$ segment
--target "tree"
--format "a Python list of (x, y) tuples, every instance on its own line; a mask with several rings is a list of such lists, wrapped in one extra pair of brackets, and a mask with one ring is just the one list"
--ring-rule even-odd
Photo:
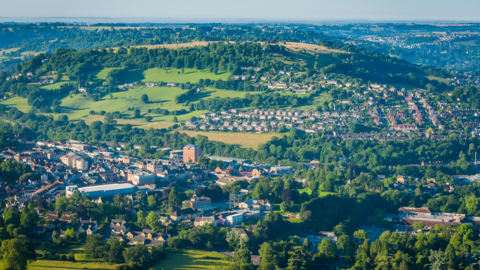
[(145, 245), (139, 244), (138, 244), (133, 247), (126, 249), (123, 253), (123, 255), (125, 262), (129, 264), (130, 268), (135, 269), (148, 269), (154, 262), (154, 258), (153, 260), (152, 255), (148, 250), (148, 249)]
[(179, 197), (178, 191), (177, 190), (175, 186), (174, 185), (170, 191), (168, 199), (168, 204), (170, 212), (173, 212), (181, 209), (182, 203)]
[(141, 191), (137, 191), (135, 194), (134, 203), (134, 207), (139, 209), (142, 210), (146, 210), (147, 204), (147, 198), (145, 194)]
[(348, 261), (349, 261), (353, 260), (355, 252), (355, 244), (353, 240), (347, 235), (343, 235), (341, 236), (340, 236), (337, 242), (336, 246), (343, 251), (347, 260)]
[(144, 103), (148, 103), (149, 102), (149, 98), (147, 94), (143, 94), (141, 97), (141, 101)]
[(156, 233), (160, 232), (161, 228), (161, 224), (159, 221), (159, 215), (156, 213), (152, 211), (150, 211), (146, 219), (146, 222), (149, 227)]
[(419, 221), (415, 221), (412, 226), (414, 227), (414, 229), (418, 231), (419, 230), (423, 230), (425, 226), (424, 226), (423, 222)]
[(92, 234), (94, 235), (89, 235), (87, 236), (87, 240), (85, 246), (85, 253), (87, 257), (94, 258), (101, 258), (103, 255), (103, 251), (102, 247), (104, 246), (104, 243), (101, 238), (99, 234)]
[(176, 123), (177, 121), (178, 123), (178, 120), (176, 116), (174, 116), (172, 120), (172, 122)]
[(244, 270), (252, 270), (256, 269), (251, 260), (251, 256), (249, 251), (245, 248), (243, 248), (236, 251), (233, 257), (234, 265), (235, 265), (235, 269)]
[(107, 243), (108, 247), (108, 251), (106, 252), (104, 256), (104, 260), (111, 263), (122, 263), (124, 262), (123, 253), (124, 249), (122, 245), (119, 240), (115, 237), (110, 237), (109, 241)]
[(318, 253), (318, 257), (319, 257), (321, 261), (328, 262), (335, 260), (338, 256), (337, 249), (335, 245), (332, 241), (327, 239), (323, 239), (318, 247), (319, 252)]
[(367, 232), (364, 230), (359, 230), (355, 232), (354, 232), (353, 236), (355, 237), (353, 238), (359, 239), (363, 239), (361, 240), (367, 239)]
[(27, 257), (25, 253), (25, 249), (22, 244), (21, 240), (13, 238), (15, 239), (3, 240), (1, 247), (1, 253), (3, 257), (3, 269), (8, 270), (26, 270), (28, 264)]
[(478, 208), (479, 203), (479, 199), (474, 195), (470, 195), (472, 196), (468, 196), (465, 200), (465, 207), (469, 215), (474, 215), (476, 212)]
[(286, 202), (282, 202), (280, 205), (281, 212), (284, 213), (287, 211), (287, 206)]
[(75, 238), (75, 233), (73, 228), (69, 228), (71, 229), (67, 229), (64, 236), (65, 240), (69, 241), (73, 241)]
[(430, 265), (430, 269), (433, 270), (442, 270), (446, 269), (445, 260), (445, 253), (442, 251), (440, 251), (430, 250), (430, 254), (429, 258), (428, 258), (431, 264)]
[(267, 242), (264, 242), (260, 247), (259, 253), (261, 257), (260, 266), (259, 266), (261, 270), (275, 270), (276, 268), (276, 259), (275, 252), (271, 244)]
[(458, 263), (456, 254), (454, 246), (451, 244), (449, 244), (446, 249), (445, 254), (445, 262), (448, 267), (448, 269), (453, 269), (451, 270), (458, 269)]

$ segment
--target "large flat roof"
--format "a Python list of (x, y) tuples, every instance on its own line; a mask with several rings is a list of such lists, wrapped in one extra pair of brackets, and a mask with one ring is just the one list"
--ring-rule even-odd
[(111, 184), (95, 186), (91, 186), (78, 188), (79, 191), (88, 192), (101, 191), (114, 190), (123, 189), (134, 188), (135, 186), (129, 183), (121, 183), (119, 184)]

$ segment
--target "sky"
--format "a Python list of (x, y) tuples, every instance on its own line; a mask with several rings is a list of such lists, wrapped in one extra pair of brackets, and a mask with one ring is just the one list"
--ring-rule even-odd
[(480, 0), (327, 0), (226, 0), (117, 0), (113, 1), (99, 0), (6, 0), (1, 4), (0, 15), (2, 21), (43, 20), (39, 18), (55, 17), (57, 21), (67, 20), (72, 17), (78, 20), (85, 18), (101, 21), (107, 18), (114, 18), (119, 21), (152, 21), (159, 20), (193, 21), (197, 20), (214, 22), (219, 21), (245, 22), (266, 21), (312, 21), (358, 20), (381, 21), (480, 21)]

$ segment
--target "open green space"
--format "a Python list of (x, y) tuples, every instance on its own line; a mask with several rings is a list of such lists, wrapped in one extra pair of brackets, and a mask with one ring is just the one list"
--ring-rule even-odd
[(123, 79), (123, 83), (138, 82), (138, 81), (147, 82), (166, 82), (185, 83), (189, 82), (194, 83), (198, 82), (200, 79), (223, 80), (227, 80), (230, 76), (230, 72), (220, 72), (217, 74), (212, 73), (206, 70), (189, 69), (189, 68), (184, 69), (184, 73), (181, 72), (181, 69), (168, 68), (168, 69), (151, 68), (149, 69), (141, 69), (131, 70), (125, 75)]
[(31, 106), (29, 105), (28, 104), (28, 100), (24, 98), (18, 97), (14, 97), (0, 102), (0, 104), (6, 105), (8, 107), (14, 107), (23, 112), (28, 112), (31, 110)]
[(237, 145), (246, 148), (250, 148), (257, 149), (258, 145), (266, 142), (270, 140), (274, 136), (281, 137), (281, 135), (276, 133), (252, 133), (230, 132), (212, 132), (190, 131), (181, 131), (181, 132), (193, 137), (200, 135), (207, 136), (209, 140), (216, 141), (220, 141), (228, 144)]
[[(37, 256), (37, 260), (31, 264), (28, 264), (28, 269), (41, 270), (49, 270), (53, 269), (60, 270), (83, 269), (88, 269), (103, 270), (114, 269), (118, 265), (102, 262), (102, 259), (90, 259), (85, 257), (84, 252), (83, 245), (79, 244), (72, 244), (66, 247), (58, 247), (51, 242), (38, 242), (39, 244), (36, 248)], [(44, 259), (37, 255), (46, 251), (55, 252), (60, 255), (66, 255), (71, 252), (75, 255), (76, 262), (65, 261)], [(0, 260), (0, 266), (2, 263)]]
[[(176, 87), (136, 87), (126, 91), (112, 93), (112, 97), (109, 95), (104, 96), (101, 100), (95, 101), (89, 98), (84, 94), (78, 94), (61, 99), (61, 114), (69, 115), (69, 119), (78, 119), (88, 117), (91, 110), (98, 112), (102, 111), (109, 112), (113, 112), (118, 111), (128, 115), (133, 113), (133, 111), (128, 111), (128, 108), (139, 108), (143, 114), (147, 113), (149, 109), (155, 109), (159, 108), (171, 111), (183, 109), (189, 110), (187, 105), (175, 103), (175, 97), (187, 91)], [(222, 98), (229, 97), (243, 97), (248, 92), (215, 89), (213, 88), (207, 88), (195, 95), (195, 97), (189, 102), (194, 103), (202, 99), (218, 97)], [(27, 99), (19, 97), (15, 97), (1, 102), (0, 104), (4, 104), (10, 107), (15, 107), (23, 112), (27, 112), (32, 108), (27, 103)], [(189, 119), (193, 116), (197, 117), (207, 111), (196, 111), (183, 115), (176, 116), (179, 121), (184, 121)], [(172, 121), (174, 116), (163, 116), (152, 114), (150, 115), (154, 117), (153, 122), (158, 121)], [(63, 84), (68, 82), (61, 82), (40, 87), (47, 90), (57, 89)], [(142, 94), (147, 94), (150, 102), (146, 104), (141, 101)], [(257, 92), (250, 92), (249, 93), (254, 94)]]
[(14, 48), (3, 50), (0, 51), (1, 52), (9, 53), (14, 52), (20, 49), (20, 47), (16, 48)]
[(102, 69), (97, 71), (93, 73), (95, 79), (100, 80), (106, 80), (108, 74), (111, 70), (116, 69), (120, 69), (118, 68), (104, 68)]
[(61, 81), (63, 82), (59, 82), (52, 84), (45, 85), (40, 87), (41, 89), (48, 90), (55, 90), (60, 89), (61, 85), (69, 83), (67, 82)]
[[(299, 194), (301, 194), (305, 192), (309, 195), (311, 195), (312, 191), (313, 190), (307, 189), (297, 189), (297, 192), (298, 190)], [(329, 195), (333, 195), (337, 193), (332, 192), (320, 192), (319, 197), (323, 197)]]
[(200, 250), (186, 249), (180, 254), (168, 254), (166, 258), (158, 262), (153, 268), (160, 270), (160, 269), (165, 270), (174, 269), (178, 270), (187, 269), (226, 269), (234, 264), (229, 259), (229, 258), (223, 255), (213, 252)]

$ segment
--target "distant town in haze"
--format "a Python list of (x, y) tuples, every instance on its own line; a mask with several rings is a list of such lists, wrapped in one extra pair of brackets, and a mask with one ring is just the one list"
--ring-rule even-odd
[(348, 19), (340, 21), (302, 22), (263, 19), (253, 23), (231, 18), (218, 22), (207, 19), (143, 18), (118, 19), (106, 18), (26, 18), (0, 17), (0, 265), (5, 270), (87, 269), (116, 270), (185, 269), (277, 270), (312, 269), (480, 270), (480, 154), (480, 87), (480, 23), (467, 21), (377, 21)]

